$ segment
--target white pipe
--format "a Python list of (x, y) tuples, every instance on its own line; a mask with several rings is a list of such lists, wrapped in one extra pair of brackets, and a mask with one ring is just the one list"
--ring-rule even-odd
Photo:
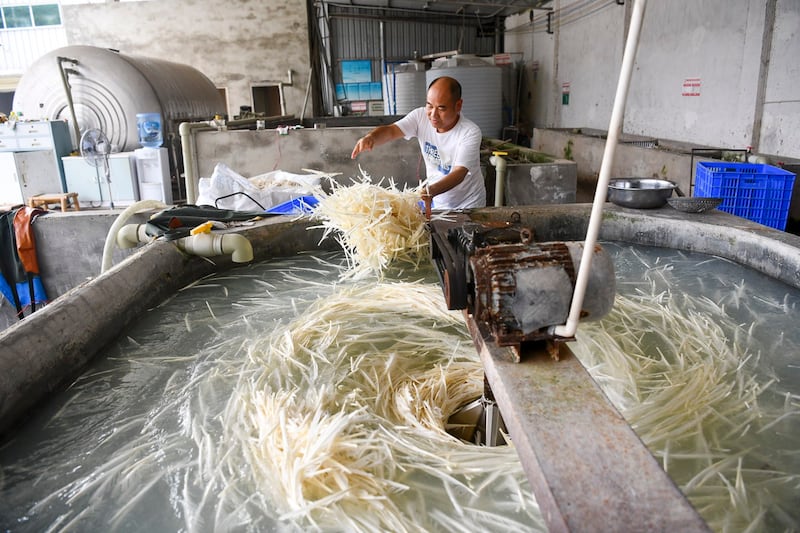
[(252, 261), (253, 257), (253, 249), (249, 240), (242, 235), (237, 233), (215, 234), (206, 232), (179, 239), (175, 242), (179, 248), (187, 253), (203, 257), (211, 257), (232, 254), (231, 258), (234, 262), (241, 263)]
[(575, 289), (569, 315), (565, 325), (550, 327), (555, 336), (566, 338), (572, 338), (576, 331), (588, 281), (592, 258), (602, 220), (602, 212), (605, 201), (616, 148), (621, 131), (625, 106), (646, 4), (646, 0), (635, 0), (619, 78), (605, 148), (582, 255), (577, 276)]
[(503, 206), (504, 198), (504, 185), (507, 166), (507, 162), (502, 156), (507, 155), (507, 152), (503, 152), (495, 151), (489, 159), (490, 163), (496, 168), (495, 195), (495, 207), (499, 207)]
[(134, 203), (121, 212), (110, 228), (105, 241), (101, 266), (101, 273), (105, 271), (112, 266), (112, 259), (113, 245), (117, 239), (117, 234), (121, 228), (133, 214), (149, 209), (162, 209), (167, 206), (158, 200), (143, 200)]
[(186, 196), (186, 200), (187, 204), (195, 204), (198, 195), (197, 190), (198, 179), (197, 172), (197, 160), (196, 145), (194, 135), (195, 131), (201, 129), (212, 129), (210, 122), (196, 122), (192, 123), (184, 122), (179, 125), (179, 132), (181, 139), (182, 155), (184, 167), (184, 173)]
[(147, 227), (146, 224), (129, 224), (122, 227), (117, 234), (116, 241), (117, 245), (122, 249), (127, 249), (137, 246), (139, 243), (148, 241), (152, 238), (146, 232)]

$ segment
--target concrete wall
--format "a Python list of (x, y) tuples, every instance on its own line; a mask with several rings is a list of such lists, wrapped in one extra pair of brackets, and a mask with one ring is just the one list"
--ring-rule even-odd
[(343, 183), (342, 178), (361, 176), (361, 169), (376, 179), (393, 178), (400, 188), (404, 183), (412, 186), (419, 183), (418, 176), (425, 176), (424, 164), (420, 160), (419, 146), (415, 138), (409, 141), (401, 139), (380, 147), (371, 152), (360, 154), (356, 161), (350, 158), (354, 144), (372, 127), (354, 127), (336, 128), (329, 127), (321, 129), (292, 129), (285, 135), (279, 135), (276, 130), (199, 131), (196, 137), (199, 177), (210, 177), (216, 164), (222, 162), (241, 175), (249, 177), (276, 170), (298, 173), (304, 173), (304, 169), (342, 173), (337, 179)]
[[(690, 195), (690, 184), (694, 173), (691, 154), (677, 149), (645, 148), (628, 144), (618, 144), (611, 173), (612, 177), (654, 177), (672, 180), (677, 183), (686, 195)], [(570, 131), (537, 129), (534, 133), (533, 149), (547, 153), (562, 154), (568, 149), (577, 166), (578, 191), (583, 191), (576, 201), (592, 202), (592, 197), (599, 172), (606, 143), (605, 139), (598, 136), (586, 135)], [(708, 159), (695, 157), (694, 162)]]
[[(648, 3), (624, 125), (625, 132), (703, 145), (730, 148), (753, 146), (756, 151), (779, 158), (800, 159), (800, 100), (797, 96), (800, 74), (796, 58), (800, 52), (800, 4), (795, 0), (678, 0)], [(284, 88), (288, 114), (313, 116), (309, 103), (304, 111), (305, 90), (310, 74), (307, 1), (266, 2), (243, 0), (224, 6), (217, 0), (173, 0), (169, 2), (109, 2), (62, 6), (70, 44), (89, 44), (190, 64), (205, 73), (219, 86), (228, 88), (230, 115), (237, 114), (240, 105), (251, 105), (251, 84), (288, 81), (288, 69), (293, 70), (293, 86)], [(520, 104), (522, 126), (607, 129), (632, 2), (587, 3), (577, 0), (554, 0), (552, 33), (546, 32), (545, 10), (535, 10), (532, 22), (528, 12), (507, 18), (506, 52), (522, 52), (525, 69), (525, 83)], [(693, 77), (699, 80), (699, 96), (684, 96), (684, 84)], [(562, 104), (562, 92), (569, 83), (569, 104)]]
[[(240, 105), (252, 105), (251, 85), (289, 81), (288, 71), (293, 70), (292, 85), (284, 88), (287, 114), (301, 115), (310, 73), (308, 26), (306, 0), (283, 0), (279, 2), (263, 2), (259, 0), (239, 0), (223, 3), (216, 0), (172, 0), (168, 1), (110, 2), (62, 6), (64, 24), (68, 30), (68, 44), (73, 45), (81, 44), (117, 49), (126, 54), (150, 57), (187, 64), (201, 71), (219, 87), (228, 89), (228, 113), (232, 116), (238, 114)], [(306, 115), (313, 115), (309, 102)]]
[[(196, 135), (198, 177), (210, 177), (217, 163), (224, 163), (242, 176), (251, 177), (275, 170), (300, 173), (312, 170), (341, 174), (334, 179), (343, 184), (349, 183), (349, 178), (360, 177), (363, 171), (377, 181), (383, 178), (392, 179), (398, 187), (417, 185), (426, 174), (416, 138), (408, 141), (400, 139), (388, 145), (381, 146), (373, 151), (360, 154), (356, 161), (350, 158), (353, 146), (371, 127), (328, 127), (323, 129), (290, 129), (286, 135), (280, 135), (274, 130), (200, 131)], [(554, 162), (538, 164), (509, 164), (505, 196), (505, 205), (533, 205), (549, 203), (570, 203), (576, 200), (576, 163), (554, 157)], [(483, 172), (487, 189), (487, 201), (491, 206), (494, 202), (495, 173), (493, 168), (485, 162)], [(484, 162), (488, 159), (489, 150), (485, 151)]]
[[(72, 289), (85, 283), (100, 274), (105, 241), (109, 230), (121, 211), (97, 210), (65, 213), (53, 212), (35, 219), (33, 224), (40, 274), (47, 296), (51, 301)], [(0, 297), (0, 331), (17, 322), (16, 310), (13, 304)], [(113, 264), (117, 264), (133, 253), (136, 249), (122, 250), (114, 246), (112, 254)], [(129, 219), (130, 223), (140, 223), (146, 220), (145, 215), (134, 215)]]
[[(796, 59), (800, 51), (800, 4), (795, 0), (710, 0), (703, 2), (678, 0), (648, 3), (626, 109), (624, 132), (702, 145), (735, 149), (753, 146), (755, 151), (773, 156), (775, 161), (784, 158), (800, 158), (800, 100), (797, 88), (800, 83), (800, 71)], [(592, 4), (570, 0), (554, 0), (553, 33), (546, 33), (545, 11), (535, 11), (533, 22), (526, 13), (507, 19), (506, 51), (523, 51), (530, 97), (523, 99), (528, 121), (537, 127), (607, 129), (620, 67), (626, 30), (633, 2)], [(562, 104), (563, 84), (569, 83), (569, 103)], [(695, 77), (700, 86), (689, 87)]]

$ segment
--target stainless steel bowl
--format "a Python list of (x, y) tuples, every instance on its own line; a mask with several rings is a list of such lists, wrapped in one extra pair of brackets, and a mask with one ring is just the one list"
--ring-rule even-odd
[(621, 206), (641, 209), (648, 208), (657, 208), (666, 204), (668, 198), (672, 196), (673, 192), (677, 187), (676, 183), (668, 180), (652, 178), (617, 178), (609, 181), (607, 196), (608, 201)]

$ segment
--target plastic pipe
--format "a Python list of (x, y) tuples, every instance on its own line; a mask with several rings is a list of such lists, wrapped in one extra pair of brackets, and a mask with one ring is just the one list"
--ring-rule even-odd
[(101, 273), (109, 269), (112, 265), (113, 242), (117, 241), (117, 235), (122, 227), (133, 214), (149, 209), (162, 209), (167, 206), (158, 200), (143, 200), (134, 203), (121, 212), (110, 228), (105, 241), (104, 246), (101, 267)]
[(572, 303), (566, 324), (552, 327), (551, 332), (557, 337), (572, 338), (576, 331), (588, 281), (592, 258), (602, 220), (602, 211), (607, 195), (607, 191), (616, 148), (621, 131), (625, 106), (646, 4), (646, 0), (635, 0), (619, 78), (602, 162), (599, 175), (582, 256), (578, 271)]
[(508, 155), (508, 152), (498, 151), (494, 151), (492, 156), (490, 156), (489, 161), (496, 169), (495, 194), (495, 206), (499, 207), (503, 206), (504, 194), (504, 185), (507, 166), (507, 161), (502, 157)]
[[(184, 167), (184, 178), (187, 204), (194, 204), (198, 196), (197, 188), (199, 179), (197, 165), (197, 151), (195, 139), (195, 133), (199, 130), (211, 131), (218, 128), (213, 119), (209, 121), (193, 122), (184, 122), (179, 125), (179, 132), (181, 140), (182, 156)], [(252, 124), (256, 122), (256, 118), (244, 119), (228, 121), (224, 124), (228, 128)], [(275, 117), (267, 117), (271, 119), (290, 119), (294, 117), (285, 114)], [(291, 81), (291, 69), (290, 72), (290, 83)]]
[(233, 262), (240, 263), (252, 261), (253, 257), (253, 249), (249, 240), (242, 235), (237, 233), (213, 234), (209, 232), (205, 232), (180, 239), (175, 241), (178, 247), (187, 253), (203, 257), (211, 257), (230, 254)]
[(137, 246), (139, 243), (148, 241), (151, 237), (146, 232), (147, 224), (129, 224), (122, 227), (117, 234), (116, 239), (117, 245), (122, 249), (128, 249)]
[(179, 132), (181, 139), (182, 155), (184, 166), (184, 173), (186, 196), (187, 204), (194, 204), (197, 199), (197, 186), (198, 182), (197, 169), (197, 158), (194, 132), (201, 129), (209, 130), (212, 129), (210, 122), (182, 122), (179, 127)]

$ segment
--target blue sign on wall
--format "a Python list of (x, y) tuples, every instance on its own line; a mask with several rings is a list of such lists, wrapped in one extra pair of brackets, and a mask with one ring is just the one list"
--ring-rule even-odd
[(371, 61), (369, 60), (345, 60), (341, 62), (342, 74), (342, 83), (353, 83), (372, 82)]

